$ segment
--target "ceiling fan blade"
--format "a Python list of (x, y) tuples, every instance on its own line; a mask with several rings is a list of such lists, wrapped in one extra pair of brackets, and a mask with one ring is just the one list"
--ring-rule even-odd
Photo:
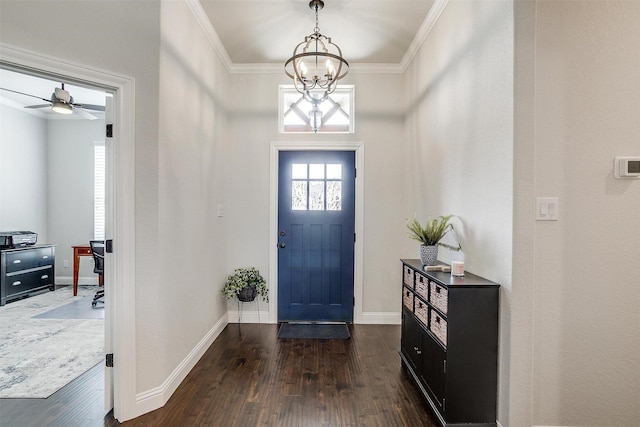
[(89, 120), (95, 120), (98, 118), (85, 110), (79, 108), (75, 108), (73, 114), (77, 114), (77, 115)]
[(47, 104), (42, 104), (36, 105), (26, 106), (23, 108), (38, 108), (51, 107), (51, 103)]
[(47, 101), (51, 101), (48, 99), (42, 98), (37, 96), (21, 92), (5, 88), (0, 87), (0, 90), (4, 90), (10, 92), (22, 95), (31, 97), (42, 100)]
[(101, 111), (105, 111), (105, 106), (90, 104), (84, 104), (74, 103), (73, 106), (80, 109), (88, 110)]

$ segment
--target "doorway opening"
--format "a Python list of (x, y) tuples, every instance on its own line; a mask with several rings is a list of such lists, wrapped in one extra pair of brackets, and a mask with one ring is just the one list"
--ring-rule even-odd
[[(135, 162), (131, 161), (134, 157), (133, 79), (113, 74), (108, 74), (79, 65), (0, 45), (0, 68), (15, 71), (28, 76), (38, 77), (103, 92), (112, 95), (105, 98), (108, 104), (105, 108), (105, 122), (111, 124), (110, 133), (105, 132), (106, 156), (105, 217), (105, 237), (113, 241), (115, 250), (105, 256), (104, 284), (106, 292), (105, 302), (104, 343), (104, 352), (114, 354), (114, 368), (105, 368), (105, 408), (114, 408), (114, 417), (122, 420), (135, 417), (137, 413), (135, 406), (135, 328), (122, 326), (135, 324), (135, 259), (134, 255), (135, 217), (135, 194), (134, 190)], [(126, 359), (128, 363), (117, 364), (120, 358)], [(92, 216), (88, 222), (94, 222)]]

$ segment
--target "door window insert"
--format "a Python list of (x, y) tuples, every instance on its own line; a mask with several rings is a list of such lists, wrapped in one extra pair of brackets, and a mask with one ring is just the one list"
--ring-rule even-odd
[(320, 163), (294, 163), (292, 166), (292, 203), (291, 209), (295, 211), (338, 211), (342, 210), (342, 164)]

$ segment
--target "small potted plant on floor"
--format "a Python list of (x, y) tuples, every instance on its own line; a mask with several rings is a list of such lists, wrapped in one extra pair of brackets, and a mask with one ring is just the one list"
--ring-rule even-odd
[(260, 273), (255, 267), (250, 267), (246, 268), (239, 268), (235, 270), (233, 274), (229, 275), (221, 291), (222, 294), (228, 299), (237, 299), (242, 302), (252, 302), (258, 294), (264, 301), (268, 302), (268, 288), (265, 280)]
[(429, 218), (424, 226), (418, 221), (415, 214), (414, 217), (408, 220), (406, 224), (409, 237), (420, 242), (419, 253), (420, 259), (423, 265), (435, 265), (437, 261), (438, 251), (438, 247), (442, 246), (455, 251), (461, 250), (461, 245), (455, 246), (449, 245), (441, 241), (446, 234), (450, 231), (454, 231), (454, 228), (450, 221), (455, 215), (439, 216), (433, 219)]

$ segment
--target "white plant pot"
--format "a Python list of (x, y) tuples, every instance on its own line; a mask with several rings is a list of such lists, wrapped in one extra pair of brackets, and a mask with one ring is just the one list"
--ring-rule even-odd
[(419, 256), (421, 261), (423, 265), (431, 266), (432, 265), (436, 265), (437, 261), (438, 251), (438, 245), (431, 246), (423, 245), (419, 245)]

